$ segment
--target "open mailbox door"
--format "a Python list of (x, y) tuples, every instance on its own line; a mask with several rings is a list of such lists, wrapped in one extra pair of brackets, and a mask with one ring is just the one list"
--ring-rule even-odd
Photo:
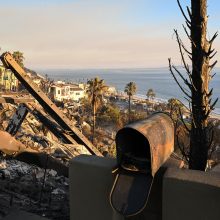
[(174, 124), (172, 119), (165, 113), (156, 113), (142, 120), (123, 128), (124, 129), (119, 130), (116, 136), (117, 161), (119, 170), (110, 195), (110, 202), (113, 208), (119, 213), (126, 216), (131, 216), (137, 214), (143, 210), (146, 205), (155, 173), (171, 154), (174, 149)]

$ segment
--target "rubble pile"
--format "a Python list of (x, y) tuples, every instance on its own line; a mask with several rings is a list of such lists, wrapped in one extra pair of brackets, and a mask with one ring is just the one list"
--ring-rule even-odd
[[(65, 169), (68, 165), (70, 159), (80, 154), (90, 154), (84, 145), (80, 145), (76, 143), (72, 144), (65, 144), (62, 139), (56, 136), (41, 123), (35, 116), (28, 112), (25, 118), (13, 138), (26, 150), (41, 155), (45, 155), (44, 159), (54, 160), (65, 166), (58, 171), (50, 167), (39, 167), (35, 164), (31, 162), (25, 163), (19, 160), (14, 156), (19, 152), (14, 152), (10, 154), (2, 148), (0, 156), (0, 201), (2, 205), (0, 208), (0, 219), (16, 208), (52, 219), (69, 219), (69, 181), (67, 173)], [(78, 107), (66, 105), (58, 108), (70, 119), (72, 124), (76, 126), (82, 133), (84, 127), (87, 127), (91, 135), (93, 120), (92, 115), (83, 115), (82, 110)], [(115, 130), (109, 124), (105, 125), (97, 120), (97, 131), (99, 135), (97, 135), (96, 144), (101, 153), (106, 152), (105, 155), (109, 156), (110, 148), (114, 141), (115, 135)], [(0, 106), (0, 132), (5, 131), (19, 104), (2, 103)], [(38, 102), (34, 103), (41, 111), (44, 111)], [(48, 115), (51, 121), (56, 122)]]
[[(69, 179), (62, 175), (58, 175), (56, 170), (51, 169), (47, 169), (47, 167), (41, 168), (35, 165), (22, 162), (14, 159), (12, 154), (10, 157), (6, 152), (2, 151), (0, 157), (0, 201), (1, 205), (0, 210), (0, 219), (16, 208), (35, 214), (41, 215), (51, 219), (69, 219)], [(82, 145), (74, 144), (65, 144), (60, 140), (32, 115), (29, 112), (14, 137), (17, 141), (23, 144), (27, 149), (31, 149), (42, 154), (48, 155), (48, 157), (53, 158), (66, 165), (68, 165), (69, 159), (80, 154), (90, 154), (86, 148)], [(9, 122), (18, 106), (18, 104), (5, 104), (1, 104), (0, 113), (1, 130), (5, 130), (8, 126)]]
[(0, 210), (0, 219), (11, 212), (15, 209), (20, 209), (25, 211), (31, 213), (39, 215), (44, 216), (50, 219), (69, 219), (69, 179), (63, 176), (58, 176), (56, 171), (51, 169), (46, 169), (46, 174), (44, 169), (42, 169), (34, 165), (30, 165), (13, 159), (5, 158), (2, 155), (0, 158), (0, 201), (1, 205)]
[[(27, 147), (38, 151), (41, 153), (48, 153), (52, 156), (59, 158), (60, 154), (63, 158), (63, 154), (66, 154), (66, 157), (69, 158), (67, 150), (67, 146), (60, 140), (40, 122), (32, 115), (28, 113), (15, 136), (14, 137), (21, 142)], [(3, 129), (4, 131), (6, 129), (9, 122), (18, 106), (18, 104), (13, 104), (3, 103), (1, 107), (1, 112), (5, 112), (4, 117), (2, 117), (2, 121)], [(82, 145), (70, 146), (72, 155), (76, 156), (82, 153), (86, 154), (90, 154), (88, 150)], [(73, 116), (71, 122), (75, 125), (76, 123)], [(43, 110), (43, 109), (38, 103), (38, 107)], [(64, 107), (63, 112), (67, 111)], [(50, 120), (54, 121), (51, 117)]]

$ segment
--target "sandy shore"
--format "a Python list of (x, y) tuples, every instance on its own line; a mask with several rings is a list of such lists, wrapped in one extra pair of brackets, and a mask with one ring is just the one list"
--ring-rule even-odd
[[(220, 120), (220, 116), (215, 115), (211, 114), (210, 114), (209, 118), (212, 119)], [(131, 100), (134, 100), (139, 102), (143, 102), (145, 100), (140, 98), (135, 97), (131, 97)], [(129, 99), (128, 95), (124, 95), (118, 94), (117, 93), (114, 95), (122, 97), (125, 99)], [(158, 104), (158, 102), (154, 101), (150, 100), (152, 101), (148, 101), (151, 103)]]

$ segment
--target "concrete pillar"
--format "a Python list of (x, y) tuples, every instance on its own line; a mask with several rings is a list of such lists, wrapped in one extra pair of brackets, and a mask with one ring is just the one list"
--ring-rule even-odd
[(177, 167), (173, 167), (168, 169), (164, 176), (163, 187), (163, 220), (170, 220), (174, 219), (183, 220), (215, 220), (220, 218), (220, 208), (219, 210), (220, 202), (220, 176), (218, 171), (216, 172), (207, 172), (195, 170), (180, 169)]
[(110, 204), (109, 198), (110, 192), (114, 182), (115, 178), (115, 174), (111, 174), (117, 164), (116, 159), (112, 158), (107, 158), (90, 155), (80, 155), (70, 160), (69, 166), (69, 176), (70, 198), (70, 219), (73, 220), (122, 220), (125, 218), (121, 215), (120, 215), (113, 210)]

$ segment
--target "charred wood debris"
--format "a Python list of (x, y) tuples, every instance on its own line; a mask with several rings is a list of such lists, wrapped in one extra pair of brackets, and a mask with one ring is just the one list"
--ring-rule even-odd
[[(44, 111), (40, 104), (36, 100), (29, 103), (0, 103), (0, 136), (1, 140), (0, 147), (0, 204), (0, 219), (10, 213), (15, 209), (19, 209), (51, 219), (70, 219), (69, 202), (69, 190), (68, 167), (69, 159), (81, 154), (91, 154), (84, 146), (76, 143), (67, 145), (59, 134), (62, 134), (62, 128), (50, 117), (48, 113)], [(89, 116), (83, 116), (81, 109), (72, 107), (69, 109), (67, 104), (66, 107), (59, 107), (63, 114), (67, 116), (72, 124), (82, 131), (83, 126), (91, 127), (92, 121)], [(102, 154), (109, 155), (108, 150), (114, 140), (115, 133), (109, 131), (104, 131), (105, 137), (102, 145), (98, 147)], [(11, 126), (16, 122), (12, 119), (17, 115), (21, 122), (15, 127)], [(51, 124), (46, 127), (45, 122)]]

